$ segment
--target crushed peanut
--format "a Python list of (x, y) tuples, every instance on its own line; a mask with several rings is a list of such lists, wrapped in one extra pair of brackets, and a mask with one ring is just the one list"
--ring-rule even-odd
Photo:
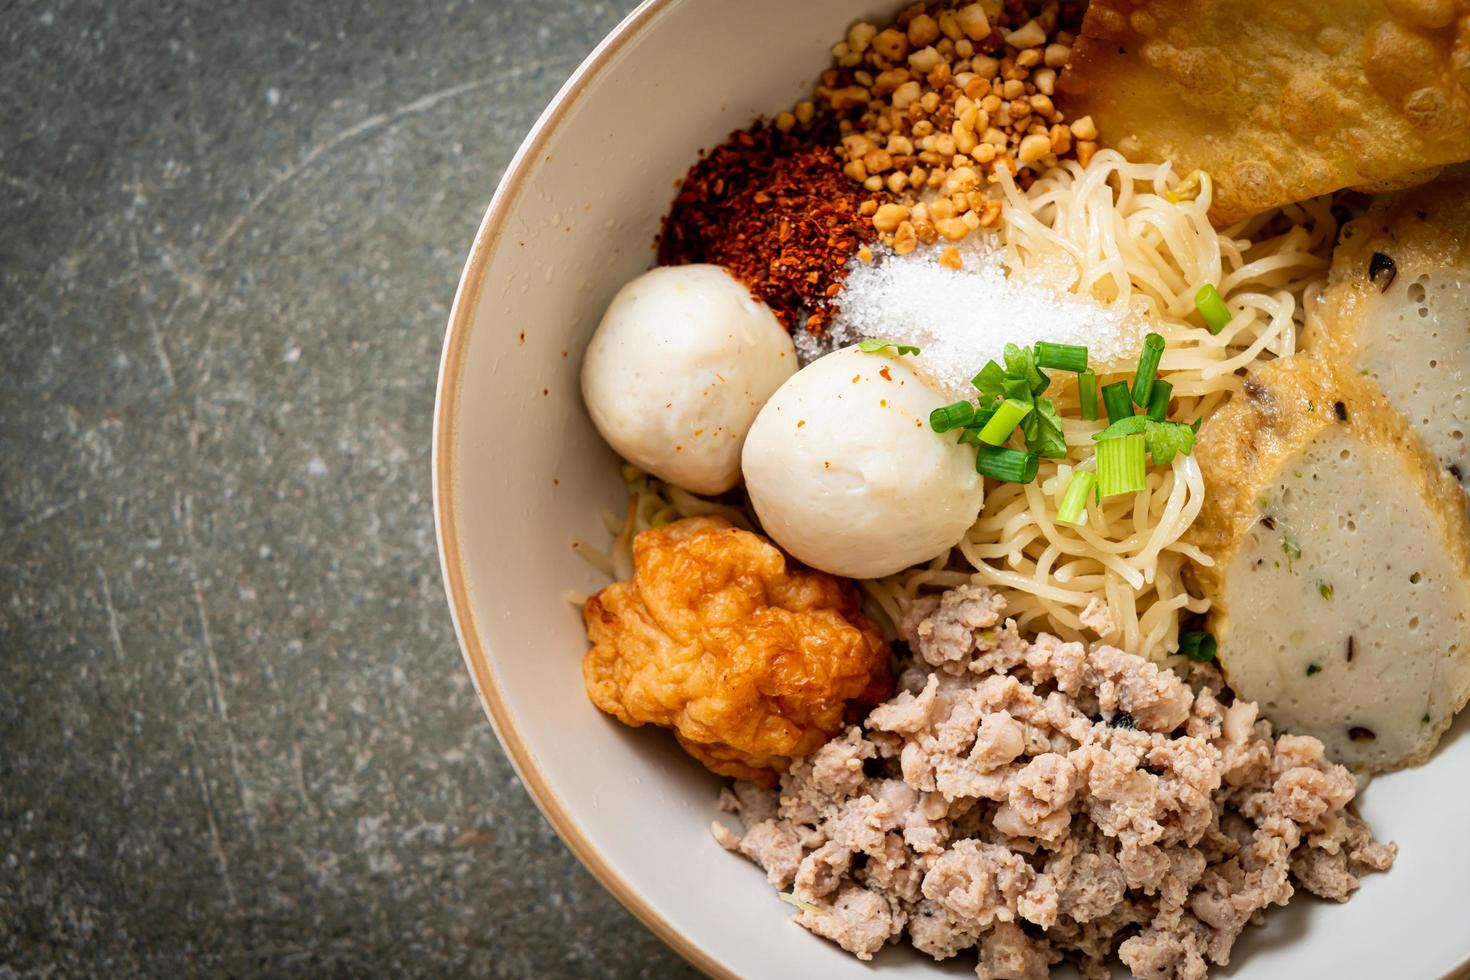
[(923, 0), (905, 7), (890, 25), (856, 22), (832, 51), (835, 65), (822, 74), (813, 102), (804, 102), (777, 117), (777, 128), (809, 124), (817, 106), (831, 110), (839, 120), (841, 143), (835, 149), (847, 177), (872, 192), (886, 192), (895, 202), (878, 207), (870, 219), (882, 242), (901, 254), (941, 240), (958, 242), (978, 227), (993, 227), (999, 219), (998, 174), (1004, 168), (1023, 189), (1062, 158), (1088, 161), (1098, 148), (1097, 128), (1089, 116), (1070, 123), (1054, 101), (1058, 74), (1066, 68), (1083, 5), (1072, 0), (1047, 0), (1037, 13), (1018, 0)]

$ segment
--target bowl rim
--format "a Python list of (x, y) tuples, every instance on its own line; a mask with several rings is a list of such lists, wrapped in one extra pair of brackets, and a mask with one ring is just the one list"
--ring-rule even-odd
[(459, 499), (456, 456), (453, 450), (459, 416), (464, 356), (490, 261), (505, 232), (508, 218), (541, 151), (579, 98), (629, 41), (677, 0), (644, 0), (607, 34), (569, 77), (535, 122), (505, 170), (475, 236), (452, 302), (440, 359), (433, 418), (431, 461), (433, 508), (441, 574), (461, 652), (479, 700), (513, 766), (540, 811), (577, 858), (617, 900), (657, 936), (702, 972), (716, 978), (736, 978), (736, 974), (678, 929), (636, 891), (577, 825), (548, 781), (507, 708), (471, 606), (458, 526)]

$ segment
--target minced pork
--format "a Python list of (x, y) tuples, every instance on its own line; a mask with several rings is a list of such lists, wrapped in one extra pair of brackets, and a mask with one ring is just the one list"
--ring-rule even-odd
[(1253, 703), (1234, 701), (1213, 668), (1189, 667), (1189, 682), (1167, 669), (1108, 645), (1086, 646), (1043, 634), (1028, 642), (1004, 615), (1004, 600), (985, 588), (968, 586), (914, 602), (900, 629), (914, 654), (895, 697), (811, 755), (794, 763), (774, 791), (739, 782), (722, 795), (722, 806), (743, 823), (743, 835), (715, 823), (716, 840), (763, 866), (771, 883), (802, 908), (795, 921), (865, 960), (902, 937), (938, 961), (978, 947), (979, 978), (1046, 978), (1052, 964), (1071, 957), (1086, 978), (1106, 978), (1112, 952), (1139, 978), (1203, 978), (1210, 963), (1226, 965), (1237, 936), (1270, 905), (1287, 903), (1297, 886), (1326, 898), (1345, 901), (1365, 871), (1389, 869), (1397, 847), (1376, 842), (1364, 822), (1346, 809), (1356, 789), (1352, 774), (1327, 760), (1316, 738), (1273, 734)]

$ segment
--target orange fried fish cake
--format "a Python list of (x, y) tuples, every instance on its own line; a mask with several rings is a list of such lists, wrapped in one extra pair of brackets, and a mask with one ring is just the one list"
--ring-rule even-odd
[(615, 583), (587, 601), (583, 616), (591, 645), (582, 669), (592, 703), (630, 726), (653, 724), (674, 728), (680, 744), (711, 771), (771, 785), (794, 757), (810, 753), (842, 729), (849, 704), (877, 705), (890, 693), (889, 651), (876, 626), (860, 612), (857, 590), (851, 583), (818, 571), (789, 567), (784, 555), (764, 538), (714, 518), (691, 518), (640, 533), (634, 542), (634, 579)]

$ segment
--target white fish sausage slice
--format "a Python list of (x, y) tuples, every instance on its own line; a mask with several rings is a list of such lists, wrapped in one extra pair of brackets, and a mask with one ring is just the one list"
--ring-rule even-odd
[(1446, 177), (1421, 187), (1387, 197), (1347, 226), (1335, 253), (1325, 298), (1309, 318), (1302, 342), (1304, 351), (1334, 361), (1347, 372), (1369, 377), (1405, 416), (1444, 472), (1464, 486), (1470, 479), (1470, 176)]
[(1459, 490), (1441, 480), (1434, 461), (1370, 382), (1301, 357), (1274, 362), (1254, 375), (1244, 392), (1210, 420), (1196, 449), (1205, 478), (1207, 504), (1193, 532), (1218, 563), (1200, 577), (1213, 602), (1211, 626), (1219, 641), (1221, 665), (1238, 697), (1256, 701), (1278, 730), (1317, 736), (1337, 761), (1362, 770), (1385, 771), (1424, 760), (1470, 694), (1470, 582), (1466, 520)]

